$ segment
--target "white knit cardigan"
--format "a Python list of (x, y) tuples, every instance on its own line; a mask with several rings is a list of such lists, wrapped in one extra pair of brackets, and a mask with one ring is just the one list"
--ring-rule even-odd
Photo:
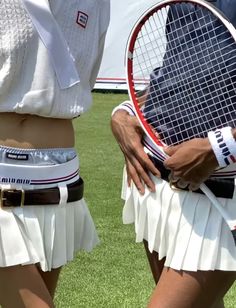
[[(10, 112), (34, 114), (45, 117), (62, 118), (73, 118), (86, 111), (92, 103), (91, 90), (95, 82), (101, 59), (104, 45), (104, 41), (109, 21), (109, 0), (50, 0), (50, 8), (64, 35), (74, 58), (79, 71), (80, 83), (70, 88), (63, 90), (60, 89), (46, 49), (33, 26), (30, 18), (24, 8), (22, 0), (2, 0), (0, 9), (0, 112)], [(86, 23), (81, 23), (77, 21), (79, 14), (83, 16), (87, 16)]]

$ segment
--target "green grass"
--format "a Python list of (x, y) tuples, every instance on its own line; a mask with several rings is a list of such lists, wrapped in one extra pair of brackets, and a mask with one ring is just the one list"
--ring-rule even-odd
[[(94, 93), (94, 104), (92, 109), (74, 122), (77, 139), (76, 146), (80, 156), (81, 174), (85, 181), (85, 197), (97, 228), (101, 242), (91, 253), (79, 252), (75, 260), (64, 267), (60, 279), (55, 299), (57, 308), (91, 307), (132, 308), (145, 308), (154, 285), (142, 244), (135, 244), (134, 229), (133, 225), (122, 225), (122, 208), (123, 204), (120, 198), (121, 181), (123, 164), (123, 157), (112, 135), (110, 128), (110, 115), (114, 106), (128, 97), (123, 94), (108, 94)], [(226, 297), (226, 308), (235, 308), (235, 301), (236, 287), (232, 287)]]

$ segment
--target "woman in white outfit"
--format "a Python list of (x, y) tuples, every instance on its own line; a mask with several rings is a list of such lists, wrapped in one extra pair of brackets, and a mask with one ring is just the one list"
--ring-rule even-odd
[(82, 249), (91, 251), (99, 241), (92, 218), (83, 197), (83, 182), (79, 173), (79, 160), (74, 147), (75, 143), (72, 121), (89, 108), (92, 100), (91, 93), (100, 64), (109, 18), (109, 1), (103, 0), (91, 1), (65, 0), (2, 0), (0, 9), (0, 175), (0, 306), (5, 307), (53, 307), (53, 297), (61, 267), (74, 258), (75, 253)]
[[(222, 159), (216, 132), (210, 132), (206, 138), (195, 138), (189, 141), (164, 149), (169, 157), (163, 164), (160, 160), (155, 146), (148, 137), (144, 136), (131, 102), (125, 101), (114, 109), (111, 122), (113, 133), (124, 154), (126, 162), (123, 185), (122, 196), (125, 201), (123, 216), (124, 223), (135, 223), (136, 242), (144, 241), (154, 277), (157, 284), (150, 301), (149, 308), (195, 308), (224, 307), (223, 297), (236, 279), (236, 249), (233, 237), (224, 220), (206, 196), (201, 193), (198, 189), (201, 183), (207, 181), (226, 209), (232, 219), (236, 219), (236, 201), (235, 184), (236, 172), (235, 157), (223, 167), (220, 161)], [(235, 152), (236, 146), (236, 129), (227, 125), (219, 131), (224, 141), (228, 146), (230, 140), (229, 152)], [(211, 1), (228, 16), (236, 26), (236, 7), (233, 0), (223, 1)], [(183, 14), (186, 4), (182, 4), (178, 6)], [(174, 16), (168, 25), (174, 26)], [(164, 75), (162, 71), (160, 67), (160, 77)], [(195, 10), (194, 4), (190, 9)], [(219, 167), (223, 168), (216, 172)], [(158, 74), (156, 81), (158, 85)]]

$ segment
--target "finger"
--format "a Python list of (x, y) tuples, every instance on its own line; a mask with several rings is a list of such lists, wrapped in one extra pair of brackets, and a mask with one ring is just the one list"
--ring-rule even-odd
[(163, 162), (164, 167), (169, 170), (174, 170), (173, 167), (173, 159), (171, 157), (167, 157), (169, 158), (166, 158)]
[(171, 156), (179, 149), (180, 145), (175, 145), (177, 146), (170, 146), (164, 147), (164, 152), (169, 156)]
[(131, 185), (131, 181), (133, 182), (137, 189), (140, 193), (141, 194), (143, 195), (145, 192), (145, 186), (144, 181), (143, 183), (141, 179), (138, 174), (138, 173), (134, 167), (130, 164), (128, 168), (127, 169), (128, 178), (130, 182), (129, 186)]
[(127, 165), (126, 163), (126, 167), (127, 179), (127, 183), (129, 188), (131, 185), (132, 178), (131, 178), (128, 166)]
[(196, 184), (197, 183), (191, 183), (189, 186), (189, 190), (194, 191), (198, 190), (200, 187), (200, 183)]
[(174, 171), (173, 173), (175, 178), (178, 178), (185, 182), (186, 182), (192, 185), (198, 189), (201, 183), (205, 181), (206, 179), (205, 177), (201, 176), (201, 174), (195, 172), (193, 173), (188, 171), (182, 170), (180, 171)]
[(161, 177), (161, 173), (160, 172), (157, 168), (153, 162), (149, 157), (147, 154), (144, 158), (143, 156), (143, 160), (142, 164), (144, 169), (150, 172), (155, 176), (159, 178)]
[(181, 178), (174, 173), (172, 171), (169, 175), (169, 177), (168, 177), (170, 182), (174, 183), (173, 184), (179, 181), (180, 179)]
[(178, 180), (176, 184), (175, 184), (178, 188), (183, 189), (187, 188), (189, 184), (190, 183), (185, 181), (181, 179), (179, 181)]
[(155, 184), (151, 178), (149, 172), (144, 169), (139, 163), (138, 161), (132, 162), (133, 163), (128, 162), (129, 175), (137, 188), (141, 194), (144, 194), (145, 190), (145, 185), (151, 192), (155, 192)]
[(139, 163), (142, 168), (139, 169), (142, 174), (143, 170), (145, 170), (145, 174), (146, 173), (150, 172), (151, 173), (155, 176), (159, 178), (161, 177), (161, 174), (145, 151), (144, 152), (143, 145), (142, 147), (136, 148), (136, 149), (133, 153), (133, 155), (128, 157), (129, 161), (131, 162), (133, 166), (137, 166), (138, 169), (139, 167), (138, 165)]
[(183, 189), (187, 188), (189, 184), (189, 181), (187, 181), (179, 176), (178, 173), (174, 172), (171, 172), (169, 176), (170, 185), (172, 188), (176, 188)]

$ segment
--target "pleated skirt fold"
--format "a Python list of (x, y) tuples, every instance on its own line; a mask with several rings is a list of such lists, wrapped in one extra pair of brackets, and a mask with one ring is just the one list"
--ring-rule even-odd
[[(232, 271), (236, 270), (236, 247), (230, 230), (221, 216), (205, 195), (192, 192), (177, 190), (173, 190), (168, 183), (163, 180), (153, 177), (156, 187), (156, 193), (151, 193), (146, 189), (145, 194), (142, 196), (133, 184), (129, 187), (127, 186), (126, 175), (124, 171), (122, 191), (122, 197), (125, 201), (123, 212), (123, 222), (126, 224), (135, 223), (136, 242), (142, 242), (144, 239), (148, 241), (149, 250), (158, 252), (160, 259), (166, 257), (165, 266), (178, 270), (186, 270), (190, 271), (205, 270), (219, 270)], [(232, 219), (236, 219), (236, 197), (229, 199), (219, 198), (220, 201), (227, 210)]]
[(19, 264), (25, 265), (38, 263), (43, 271), (50, 271), (51, 269), (59, 267), (74, 259), (76, 252), (80, 250), (91, 251), (99, 242), (96, 230), (88, 208), (83, 198), (82, 200), (66, 204), (56, 205), (32, 206), (22, 207), (6, 210), (0, 209), (0, 267), (11, 266)]

